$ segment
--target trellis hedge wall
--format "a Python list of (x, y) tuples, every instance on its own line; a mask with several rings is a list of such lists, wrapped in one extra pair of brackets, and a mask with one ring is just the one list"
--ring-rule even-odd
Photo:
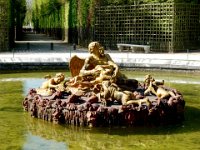
[(186, 50), (200, 49), (200, 5), (188, 4), (177, 4), (175, 5), (174, 6), (174, 11), (173, 30), (173, 40), (172, 38), (173, 43), (173, 47), (176, 51)]
[(0, 52), (2, 51), (6, 51), (9, 49), (9, 45), (10, 39), (9, 32), (10, 20), (9, 22), (10, 15), (9, 11), (10, 7), (10, 5), (9, 1), (1, 0), (0, 1)]
[[(16, 35), (15, 33), (18, 33), (17, 35), (21, 35), (23, 19), (24, 19), (26, 10), (25, 1), (26, 0), (19, 0), (21, 1), (15, 0), (0, 0), (0, 52), (3, 51), (11, 51), (13, 46), (14, 46), (14, 41), (16, 37)], [(15, 25), (16, 27), (16, 32), (15, 31)]]
[(186, 4), (164, 3), (156, 3), (154, 4), (147, 4), (120, 6), (101, 6), (96, 8), (95, 16), (94, 35), (94, 39), (101, 42), (107, 49), (116, 49), (116, 44), (119, 43), (142, 44), (147, 44), (151, 46), (151, 51), (162, 52), (174, 52), (183, 51), (187, 49), (193, 49), (200, 48), (200, 5), (196, 4)]
[(96, 6), (97, 0), (34, 0), (33, 3), (33, 16), (32, 16), (35, 29), (39, 32), (45, 33), (56, 38), (62, 39), (67, 41), (70, 43), (76, 43), (80, 45), (85, 46), (91, 41), (93, 34), (92, 35), (93, 28), (92, 28), (94, 17), (94, 6)]

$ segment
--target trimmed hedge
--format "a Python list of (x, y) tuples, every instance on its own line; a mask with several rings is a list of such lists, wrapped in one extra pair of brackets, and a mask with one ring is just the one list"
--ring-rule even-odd
[[(14, 43), (15, 37), (18, 39), (20, 37), (22, 29), (22, 26), (26, 11), (26, 2), (25, 0), (21, 0), (20, 2), (16, 0), (0, 0), (0, 51), (10, 51)], [(16, 26), (16, 36), (15, 33), (15, 24)]]

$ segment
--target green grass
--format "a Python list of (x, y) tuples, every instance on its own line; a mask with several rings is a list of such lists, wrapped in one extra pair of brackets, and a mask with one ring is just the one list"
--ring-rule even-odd
[[(23, 94), (23, 82), (18, 81), (16, 82), (10, 82), (0, 81), (0, 85), (1, 89), (0, 94), (0, 140), (5, 142), (0, 142), (0, 149), (4, 150), (5, 149), (23, 149), (24, 144), (27, 144), (27, 133), (50, 141), (45, 144), (51, 143), (52, 141), (65, 143), (70, 150), (82, 150), (89, 149), (102, 150), (106, 149), (115, 150), (153, 150), (167, 150), (171, 149), (182, 150), (194, 149), (195, 150), (200, 149), (200, 97), (200, 84), (188, 84), (166, 83), (170, 86), (179, 90), (183, 95), (186, 102), (185, 113), (185, 120), (183, 124), (177, 125), (154, 127), (132, 127), (94, 128), (90, 129), (86, 128), (62, 125), (56, 125), (39, 119), (31, 118), (27, 112), (23, 112), (23, 109), (21, 103), (23, 99), (22, 92)], [(152, 72), (153, 75), (162, 79), (170, 78), (186, 80), (191, 79), (197, 81), (199, 81), (198, 77), (199, 75), (195, 73), (178, 73), (178, 74), (170, 72), (166, 73), (158, 72)], [(17, 78), (21, 77), (32, 78), (36, 77), (41, 78), (48, 73), (53, 75), (58, 71), (53, 72), (35, 72), (31, 73), (27, 72), (9, 73), (0, 74), (0, 79), (9, 78)], [(150, 72), (136, 71), (130, 72), (125, 72), (131, 77), (141, 77)], [(66, 76), (70, 74), (66, 72)]]

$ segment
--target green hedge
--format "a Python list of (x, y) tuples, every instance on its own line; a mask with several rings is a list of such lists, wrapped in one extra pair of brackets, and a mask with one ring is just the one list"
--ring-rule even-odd
[(6, 1), (4, 0), (0, 0), (0, 51), (9, 51), (12, 46), (14, 42), (14, 20), (13, 5), (11, 0)]
[(17, 35), (21, 35), (23, 21), (25, 16), (26, 10), (26, 1), (24, 0), (19, 1), (17, 0), (0, 0), (0, 12), (1, 10), (0, 17), (0, 51), (7, 51), (11, 50), (14, 44), (15, 36), (16, 38), (15, 31), (15, 24), (16, 26), (16, 31)]
[[(68, 41), (72, 43), (78, 43), (78, 41), (80, 41), (79, 45), (80, 43), (81, 45), (82, 41), (88, 41), (84, 39), (92, 38), (90, 37), (92, 36), (87, 36), (87, 37), (84, 35), (91, 35), (91, 27), (94, 25), (92, 23), (94, 19), (94, 10), (96, 3), (97, 0), (67, 0), (69, 1), (63, 0), (35, 0), (33, 3), (33, 10), (32, 19), (35, 29), (39, 32), (45, 33), (56, 38), (63, 39), (63, 40), (69, 37)], [(80, 39), (78, 40), (78, 34)]]
[(35, 28), (37, 32), (42, 32), (47, 34), (51, 36), (55, 36), (57, 38), (62, 39), (65, 37), (62, 37), (64, 31), (67, 27), (68, 26), (66, 22), (67, 21), (66, 16), (66, 15), (68, 12), (68, 2), (63, 0), (38, 0), (33, 2), (33, 8), (32, 19), (34, 27)]
[[(93, 40), (93, 35), (95, 15), (95, 8), (99, 6), (106, 5), (124, 5), (137, 4), (156, 3), (169, 2), (174, 0), (118, 0), (35, 0), (33, 4), (33, 12), (32, 16), (35, 29), (39, 32), (45, 33), (56, 38), (62, 39), (66, 39), (72, 43), (76, 43), (80, 45), (87, 46), (88, 43)], [(198, 0), (175, 0), (175, 3), (183, 2), (192, 3), (198, 3)]]

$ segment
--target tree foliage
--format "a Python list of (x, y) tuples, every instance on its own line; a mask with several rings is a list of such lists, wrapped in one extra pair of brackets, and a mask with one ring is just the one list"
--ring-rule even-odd
[(14, 8), (14, 14), (16, 18), (16, 25), (22, 27), (24, 19), (25, 19), (26, 9), (27, 11), (26, 6), (26, 0), (13, 0), (13, 5), (12, 5)]
[[(0, 27), (1, 25), (0, 32), (0, 51), (5, 50), (9, 50), (14, 44), (15, 32), (16, 34), (17, 32), (17, 37), (21, 34), (23, 21), (25, 17), (26, 9), (26, 5), (25, 0), (0, 0), (0, 12), (1, 10), (0, 17)], [(16, 33), (15, 31), (15, 26), (16, 27)]]
[[(94, 24), (95, 7), (97, 6), (114, 5), (126, 5), (154, 3), (171, 2), (180, 3), (187, 2), (192, 3), (196, 3), (200, 0), (34, 0), (33, 5), (33, 7), (32, 20), (35, 28), (41, 30), (47, 30), (51, 32), (55, 32), (55, 29), (59, 29), (68, 28), (70, 33), (69, 32), (69, 36), (73, 36), (73, 38), (80, 38), (80, 40), (79, 41), (87, 39), (85, 38), (92, 33), (92, 29)], [(68, 7), (65, 7), (67, 3)], [(76, 40), (71, 40), (74, 41)]]
[(67, 4), (68, 6), (68, 1), (64, 0), (34, 0), (32, 4), (32, 21), (35, 29), (39, 32), (44, 32), (48, 34), (56, 37), (63, 38), (62, 35), (63, 30), (65, 29), (67, 25), (66, 24), (67, 19), (65, 14), (69, 13), (68, 12), (68, 9)]

